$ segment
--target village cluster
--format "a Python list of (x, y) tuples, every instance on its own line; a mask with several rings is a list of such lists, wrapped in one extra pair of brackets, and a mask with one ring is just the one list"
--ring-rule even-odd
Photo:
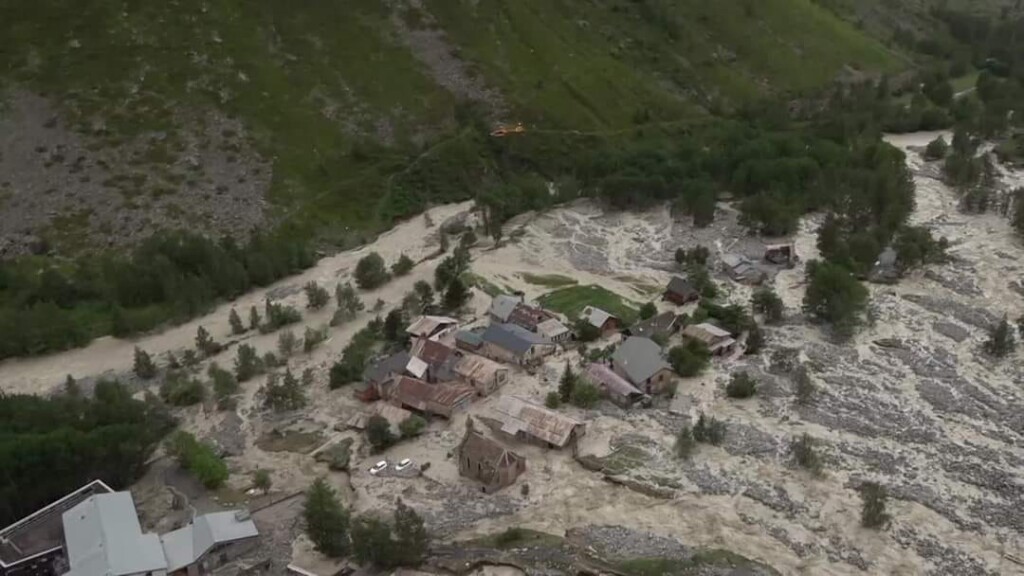
[[(374, 415), (386, 419), (395, 433), (412, 415), (448, 419), (466, 410), (475, 399), (500, 394), (515, 370), (532, 372), (548, 358), (576, 345), (575, 322), (518, 295), (500, 294), (493, 297), (485, 318), (462, 326), (455, 317), (425, 315), (414, 320), (407, 329), (410, 346), (372, 363), (364, 375), (365, 387), (356, 395), (365, 402), (375, 402), (369, 410), (352, 418), (348, 426), (363, 430)], [(743, 334), (733, 334), (709, 320), (689, 323), (683, 311), (700, 300), (700, 291), (685, 273), (671, 277), (661, 296), (661, 310), (628, 326), (613, 313), (587, 304), (578, 318), (598, 335), (598, 343), (615, 349), (594, 362), (584, 359), (578, 378), (599, 391), (602, 397), (622, 408), (651, 405), (654, 398), (673, 395), (677, 376), (666, 357), (668, 341), (699, 342), (713, 357), (728, 358), (742, 353)], [(545, 403), (544, 399), (504, 393), (485, 413), (468, 417), (465, 434), (455, 454), (460, 474), (482, 483), (482, 490), (488, 493), (512, 484), (526, 468), (525, 458), (507, 447), (514, 440), (554, 449), (569, 448), (575, 452), (577, 440), (586, 433), (586, 424)], [(722, 258), (723, 273), (739, 283), (756, 284), (764, 280), (764, 271), (745, 257)], [(796, 258), (792, 245), (770, 246), (764, 255), (766, 264), (792, 264)], [(377, 475), (390, 464), (380, 460), (371, 472)]]

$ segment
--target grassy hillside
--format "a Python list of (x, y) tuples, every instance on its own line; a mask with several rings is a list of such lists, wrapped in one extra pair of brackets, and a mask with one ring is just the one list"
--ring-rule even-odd
[[(598, 131), (623, 129), (635, 124), (693, 118), (771, 93), (804, 91), (826, 84), (846, 67), (867, 71), (892, 71), (901, 64), (884, 47), (809, 0), (730, 0), (710, 3), (697, 0), (479, 0), (426, 0), (421, 8), (363, 0), (305, 2), (300, 6), (280, 0), (179, 0), (157, 3), (134, 0), (98, 0), (86, 3), (56, 1), (0, 4), (0, 77), (6, 86), (45, 94), (59, 107), (62, 116), (97, 148), (122, 146), (158, 132), (167, 138), (160, 152), (135, 160), (142, 167), (175, 161), (185, 147), (180, 142), (210, 110), (241, 121), (246, 131), (240, 136), (274, 167), (269, 194), (276, 217), (342, 243), (358, 239), (358, 231), (377, 229), (389, 216), (379, 202), (393, 192), (393, 179), (433, 145), (458, 146), (467, 118), (455, 95), (445, 87), (437, 59), (462, 63), (465, 77), (494, 91), (498, 98), (477, 102), (477, 119), (523, 121), (533, 128)], [(435, 33), (435, 51), (425, 50), (410, 37)], [(471, 156), (478, 142), (468, 142), (458, 157)], [(466, 196), (473, 187), (466, 181), (458, 195)]]

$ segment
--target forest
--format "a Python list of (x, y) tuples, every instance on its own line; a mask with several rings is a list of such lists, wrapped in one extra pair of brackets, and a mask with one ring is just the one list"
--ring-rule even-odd
[(115, 489), (123, 489), (139, 478), (144, 470), (144, 464), (161, 439), (174, 425), (174, 420), (160, 402), (133, 400), (127, 389), (117, 382), (101, 381), (96, 384), (92, 397), (86, 397), (74, 382), (69, 382), (64, 394), (49, 398), (27, 395), (0, 395), (0, 526), (5, 526), (95, 479), (102, 480)]

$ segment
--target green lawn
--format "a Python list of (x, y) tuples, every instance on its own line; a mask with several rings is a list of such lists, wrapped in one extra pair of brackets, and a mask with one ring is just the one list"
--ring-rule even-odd
[(557, 288), (579, 284), (575, 279), (565, 276), (556, 274), (535, 274), (524, 272), (519, 274), (523, 280), (531, 284), (549, 288)]
[(637, 319), (638, 305), (604, 288), (594, 285), (574, 286), (557, 289), (542, 296), (538, 299), (538, 303), (548, 309), (564, 314), (571, 319), (576, 319), (587, 304), (600, 308), (617, 316), (627, 325), (632, 324)]

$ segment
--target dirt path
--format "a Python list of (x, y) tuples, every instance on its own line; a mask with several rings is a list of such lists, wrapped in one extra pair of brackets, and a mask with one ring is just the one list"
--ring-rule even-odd
[[(333, 312), (333, 304), (318, 312), (305, 310), (305, 297), (300, 287), (313, 280), (332, 292), (338, 282), (351, 281), (351, 274), (358, 259), (372, 251), (380, 253), (388, 264), (394, 262), (403, 252), (416, 262), (436, 251), (438, 226), (446, 219), (469, 209), (472, 203), (466, 202), (437, 208), (401, 224), (381, 236), (370, 245), (321, 259), (315, 266), (296, 276), (289, 277), (266, 288), (253, 291), (229, 303), (222, 304), (208, 314), (181, 325), (132, 340), (125, 340), (109, 337), (99, 338), (87, 347), (51, 355), (24, 359), (14, 359), (0, 363), (0, 390), (9, 393), (44, 393), (61, 384), (68, 373), (77, 378), (127, 372), (131, 368), (134, 347), (138, 346), (156, 357), (170, 351), (179, 351), (193, 346), (197, 327), (204, 326), (217, 341), (224, 341), (230, 337), (229, 310), (235, 307), (245, 319), (250, 306), (255, 306), (262, 311), (263, 302), (270, 294), (274, 300), (293, 305), (303, 310), (302, 324), (292, 329), (301, 336), (305, 326), (320, 326), (328, 322)], [(440, 260), (436, 259), (416, 266), (410, 275), (395, 279), (378, 290), (359, 294), (369, 309), (379, 297), (390, 307), (399, 302), (418, 279), (432, 280), (434, 268)], [(349, 335), (363, 326), (373, 316), (364, 313), (359, 319), (331, 332), (331, 348), (343, 345)], [(251, 336), (248, 340), (262, 352), (273, 350), (276, 344), (277, 334)], [(217, 359), (223, 365), (230, 365), (232, 354), (226, 353)]]

